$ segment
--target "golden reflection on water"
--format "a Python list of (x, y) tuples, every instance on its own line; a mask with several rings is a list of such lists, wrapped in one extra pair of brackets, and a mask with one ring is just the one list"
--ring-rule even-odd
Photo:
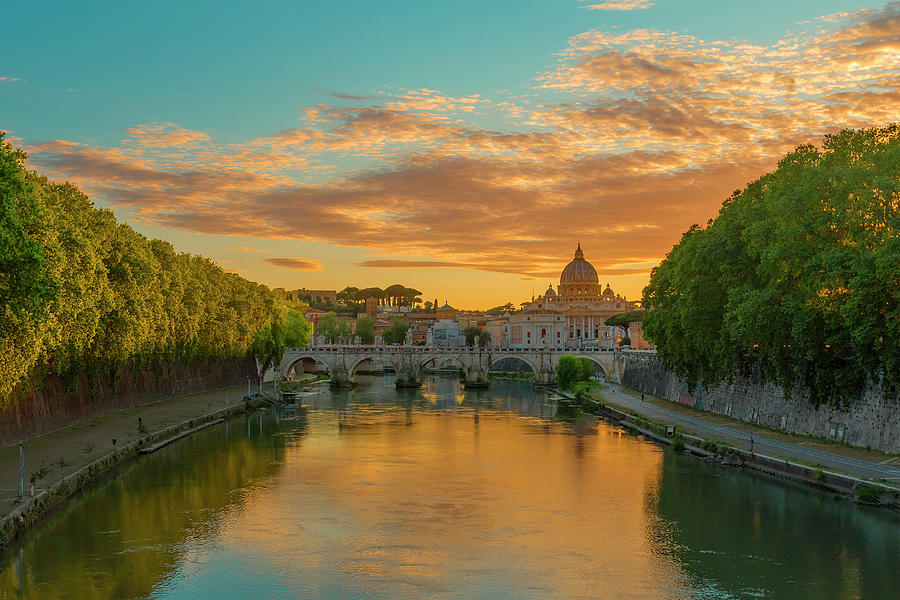
[(326, 390), (307, 397), (308, 417), (269, 412), (205, 431), (138, 462), (122, 476), (31, 532), (22, 547), (0, 558), (0, 598), (120, 599), (125, 598), (390, 598), (840, 598), (889, 597), (895, 588), (900, 539), (897, 517), (840, 504), (815, 491), (776, 483), (673, 454), (590, 417), (564, 422), (553, 418), (556, 405), (524, 385), (495, 383), (489, 391), (461, 391), (457, 380), (438, 378), (419, 391), (394, 392), (387, 383), (334, 394)]
[(645, 497), (656, 495), (662, 456), (656, 447), (620, 436), (616, 430), (590, 420), (572, 432), (569, 426), (492, 410), (461, 409), (449, 412), (414, 412), (409, 423), (403, 407), (363, 407), (350, 414), (313, 413), (308, 435), (286, 451), (285, 466), (265, 491), (246, 503), (241, 519), (223, 532), (225, 544), (246, 548), (267, 561), (303, 564), (303, 590), (315, 598), (335, 584), (328, 574), (345, 573), (360, 589), (392, 589), (398, 594), (480, 592), (486, 578), (506, 580), (517, 589), (532, 589), (538, 597), (595, 598), (599, 580), (613, 597), (646, 596), (646, 589), (659, 589), (658, 582), (670, 580), (678, 565), (647, 547)]

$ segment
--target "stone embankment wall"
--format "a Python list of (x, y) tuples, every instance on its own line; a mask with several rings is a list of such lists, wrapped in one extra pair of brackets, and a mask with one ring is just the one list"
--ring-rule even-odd
[(628, 387), (700, 409), (794, 433), (816, 436), (891, 453), (900, 453), (900, 397), (886, 397), (878, 387), (869, 386), (851, 406), (844, 409), (811, 405), (802, 391), (794, 394), (790, 400), (785, 400), (782, 388), (760, 380), (736, 379), (730, 384), (725, 383), (707, 388), (701, 385), (690, 389), (673, 374), (663, 370), (655, 353), (649, 352), (623, 352), (624, 368), (620, 381)]
[(84, 375), (72, 383), (52, 374), (39, 382), (31, 381), (17, 390), (0, 411), (0, 448), (89, 418), (168, 397), (246, 383), (248, 375), (255, 377), (256, 370), (253, 359), (236, 358), (232, 359), (198, 359), (191, 361), (174, 360), (152, 368), (127, 365), (120, 371), (114, 381), (102, 376), (94, 377), (92, 381)]
[(0, 521), (0, 551), (7, 549), (17, 538), (73, 498), (103, 481), (118, 474), (121, 470), (144, 454), (150, 453), (170, 443), (216, 424), (267, 405), (263, 400), (258, 399), (227, 407), (150, 434), (85, 466), (56, 483), (36, 496), (25, 499)]

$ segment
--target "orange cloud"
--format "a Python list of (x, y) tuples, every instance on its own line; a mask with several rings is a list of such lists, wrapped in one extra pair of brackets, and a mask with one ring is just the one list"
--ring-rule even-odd
[(315, 271), (320, 270), (323, 268), (321, 264), (312, 260), (296, 258), (274, 258), (273, 257), (262, 259), (266, 262), (275, 266), (297, 270), (306, 271)]
[(206, 142), (210, 140), (209, 135), (203, 132), (186, 129), (178, 126), (173, 123), (154, 123), (137, 126), (126, 130), (127, 134), (139, 144), (144, 146), (165, 147), (179, 147), (200, 142)]
[[(153, 225), (209, 234), (315, 241), (376, 251), (385, 258), (358, 263), (369, 268), (460, 268), (554, 279), (577, 239), (600, 272), (609, 277), (647, 273), (691, 224), (706, 222), (733, 190), (772, 168), (782, 153), (840, 128), (879, 125), (900, 115), (900, 2), (881, 9), (836, 15), (819, 23), (815, 31), (790, 37), (768, 47), (661, 31), (589, 32), (573, 37), (556, 66), (535, 81), (534, 98), (506, 96), (500, 102), (476, 94), (454, 97), (430, 89), (408, 90), (368, 98), (341, 97), (362, 104), (346, 107), (321, 104), (303, 110), (301, 125), (239, 144), (224, 144), (170, 124), (139, 126), (129, 131), (131, 143), (121, 148), (95, 148), (63, 141), (27, 145), (33, 160), (49, 174), (85, 185), (100, 201)], [(476, 111), (517, 117), (507, 130), (485, 128), (469, 121)], [(314, 260), (269, 258), (268, 264), (299, 269), (322, 268)], [(555, 101), (538, 101), (542, 93)]]

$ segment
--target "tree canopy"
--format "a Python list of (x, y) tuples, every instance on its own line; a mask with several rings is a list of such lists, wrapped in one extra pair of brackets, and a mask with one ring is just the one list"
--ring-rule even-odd
[(491, 341), (491, 336), (489, 332), (476, 326), (469, 326), (463, 330), (463, 335), (467, 346), (474, 347), (476, 344), (481, 347), (486, 347)]
[(392, 326), (384, 331), (381, 336), (385, 344), (403, 344), (408, 330), (409, 330), (409, 321), (403, 317), (394, 317), (392, 321)]
[(645, 311), (641, 310), (632, 311), (630, 312), (617, 314), (606, 319), (605, 324), (608, 326), (628, 327), (629, 323), (642, 321)]
[(723, 205), (717, 218), (704, 227), (692, 226), (653, 273), (643, 296), (645, 336), (656, 344), (662, 364), (689, 381), (713, 384), (738, 374), (759, 373), (768, 380), (783, 386), (788, 394), (799, 387), (809, 390), (812, 403), (838, 403), (856, 397), (869, 379), (896, 391), (900, 380), (900, 127), (893, 125), (882, 129), (848, 130), (826, 137), (822, 150), (807, 144), (784, 157), (775, 170), (733, 194)]
[(319, 319), (317, 330), (318, 334), (323, 336), (328, 343), (336, 343), (340, 342), (351, 334), (350, 324), (346, 321), (339, 319), (335, 312), (329, 311)]
[(494, 307), (486, 311), (487, 315), (495, 316), (499, 316), (505, 312), (513, 312), (515, 309), (512, 303), (508, 302), (506, 304)]
[(363, 344), (370, 344), (374, 343), (375, 335), (375, 330), (374, 328), (375, 322), (373, 318), (368, 316), (362, 316), (357, 319), (355, 334), (360, 337)]
[(567, 389), (576, 382), (581, 381), (587, 381), (594, 373), (594, 364), (590, 359), (584, 358), (578, 358), (568, 354), (560, 357), (556, 367), (556, 377), (558, 386), (562, 389)]
[(258, 331), (255, 336), (251, 348), (251, 352), (258, 362), (260, 367), (260, 376), (270, 368), (276, 368), (282, 359), (284, 352), (287, 348), (305, 347), (309, 344), (310, 332), (310, 326), (302, 314), (296, 311), (290, 311), (282, 318), (278, 315), (268, 327)]
[(0, 134), (0, 408), (8, 403), (16, 386), (29, 377), (38, 385), (43, 372), (75, 377), (103, 370), (113, 376), (128, 361), (216, 358), (247, 356), (259, 332), (284, 319), (284, 309), (270, 289), (223, 270), (206, 258), (176, 252), (169, 242), (150, 240), (115, 219), (110, 211), (95, 208), (87, 197), (72, 185), (55, 183), (24, 168), (25, 155), (4, 142)]

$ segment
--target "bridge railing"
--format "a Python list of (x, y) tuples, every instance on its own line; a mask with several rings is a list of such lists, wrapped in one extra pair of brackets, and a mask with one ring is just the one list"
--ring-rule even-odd
[(588, 347), (578, 348), (530, 347), (508, 347), (498, 346), (476, 347), (418, 346), (375, 346), (353, 345), (330, 345), (304, 348), (289, 348), (285, 351), (296, 353), (313, 352), (327, 352), (336, 353), (350, 351), (373, 353), (419, 352), (426, 353), (440, 352), (477, 353), (487, 351), (495, 351), (511, 353), (527, 353), (542, 352), (565, 353), (600, 353), (619, 352), (624, 350), (617, 348), (592, 348)]

